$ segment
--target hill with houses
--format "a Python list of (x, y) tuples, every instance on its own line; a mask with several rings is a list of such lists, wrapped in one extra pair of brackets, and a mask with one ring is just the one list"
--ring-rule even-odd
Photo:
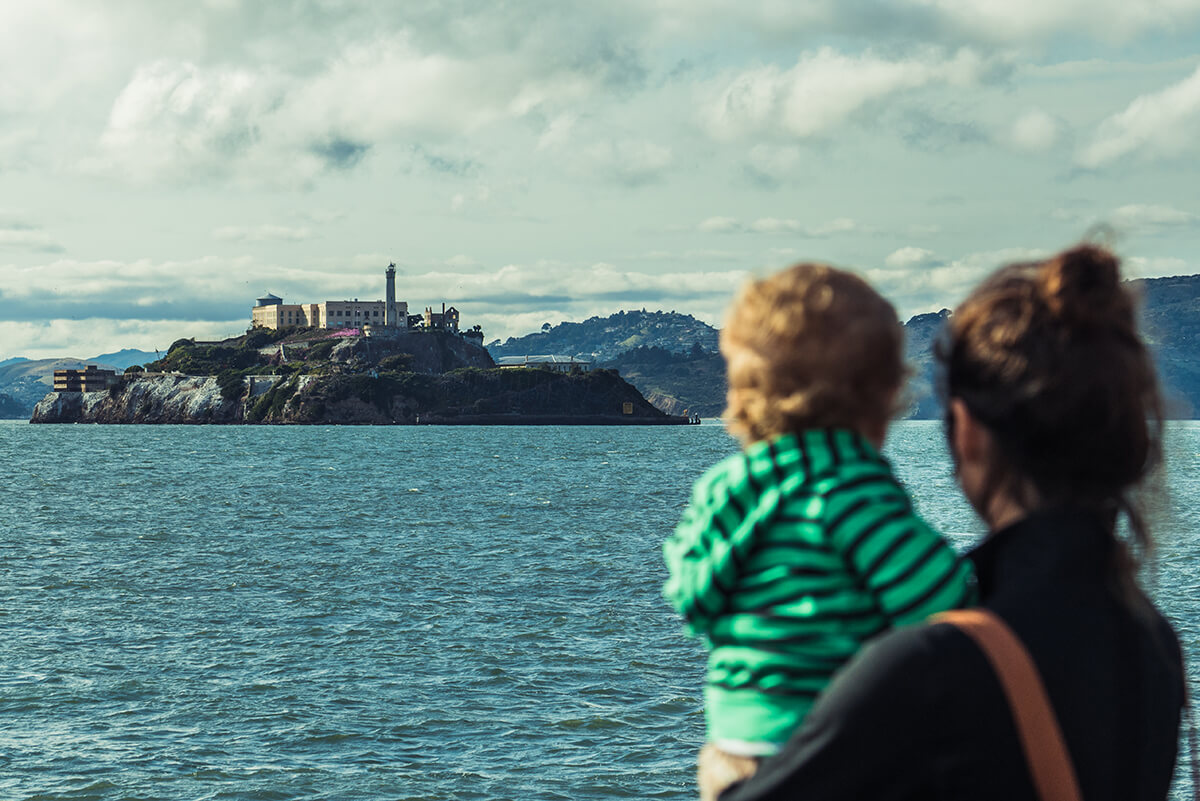
[[(692, 316), (670, 312), (622, 311), (607, 317), (593, 317), (581, 323), (563, 323), (526, 336), (487, 345), (493, 356), (538, 353), (556, 353), (594, 360), (597, 366), (615, 369), (657, 406), (673, 414), (692, 413), (707, 417), (719, 415), (724, 407), (726, 382), (723, 362), (717, 350), (718, 330)], [(1200, 275), (1136, 280), (1131, 283), (1143, 297), (1142, 330), (1158, 365), (1169, 418), (1192, 419), (1200, 416)], [(913, 370), (907, 390), (907, 419), (939, 419), (942, 411), (935, 390), (934, 342), (951, 311), (946, 310), (914, 316), (906, 323), (906, 357)]]

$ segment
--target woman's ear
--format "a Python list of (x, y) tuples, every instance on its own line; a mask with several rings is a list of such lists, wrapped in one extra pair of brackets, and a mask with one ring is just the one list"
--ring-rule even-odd
[(992, 492), (989, 488), (989, 477), (993, 468), (990, 463), (991, 449), (990, 434), (960, 398), (951, 398), (949, 404), (950, 427), (948, 445), (952, 452), (956, 469), (956, 477), (965, 497), (980, 516), (989, 524), (993, 523), (992, 506)]
[(948, 443), (957, 465), (978, 463), (982, 457), (985, 449), (984, 439), (987, 433), (970, 412), (964, 401), (960, 398), (954, 397), (949, 400), (949, 413), (951, 417), (951, 441)]

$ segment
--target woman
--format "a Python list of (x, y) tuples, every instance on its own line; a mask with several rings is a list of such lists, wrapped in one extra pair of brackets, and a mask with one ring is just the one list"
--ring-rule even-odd
[[(1134, 302), (1120, 280), (1116, 257), (1097, 247), (1081, 246), (1043, 262), (1005, 266), (974, 291), (949, 320), (948, 336), (939, 351), (947, 411), (947, 438), (963, 493), (992, 532), (970, 555), (978, 575), (981, 604), (1008, 624), (1032, 655), (1059, 724), (1084, 800), (1165, 799), (1173, 770), (1184, 689), (1181, 653), (1174, 632), (1137, 587), (1133, 554), (1114, 532), (1123, 514), (1139, 551), (1150, 548), (1149, 535), (1129, 496), (1160, 458), (1161, 413), (1153, 366), (1136, 330)], [(937, 623), (898, 630), (869, 645), (833, 683), (780, 755), (765, 763), (754, 777), (721, 795), (721, 801), (856, 799), (1036, 799), (1036, 794), (1007, 702), (994, 671), (976, 644), (955, 626)]]

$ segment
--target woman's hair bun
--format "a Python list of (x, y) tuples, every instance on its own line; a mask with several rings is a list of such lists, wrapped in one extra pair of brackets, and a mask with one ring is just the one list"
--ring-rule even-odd
[(1121, 285), (1120, 262), (1110, 251), (1096, 245), (1084, 244), (1060, 254), (1040, 264), (1036, 281), (1037, 289), (1050, 313), (1069, 327), (1090, 328), (1105, 325), (1128, 325), (1133, 323), (1133, 310), (1130, 296)]

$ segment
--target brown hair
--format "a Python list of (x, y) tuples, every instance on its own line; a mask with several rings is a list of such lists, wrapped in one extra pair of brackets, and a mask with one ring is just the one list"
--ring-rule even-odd
[(728, 385), (726, 417), (729, 430), (746, 443), (812, 428), (845, 427), (856, 429), (888, 420), (895, 394), (906, 374), (903, 359), (903, 331), (893, 307), (859, 277), (823, 264), (801, 263), (761, 280), (752, 281), (745, 285), (732, 305), (720, 338), (720, 349), (727, 363)]
[(1152, 361), (1138, 331), (1135, 296), (1121, 281), (1118, 258), (1104, 248), (1082, 244), (1044, 261), (1008, 265), (987, 278), (949, 318), (947, 336), (935, 351), (941, 367), (943, 401), (957, 397), (993, 435), (998, 450), (989, 492), (1004, 488), (1027, 506), (1069, 504), (1094, 509), (1114, 525), (1119, 512), (1128, 514), (1133, 535), (1144, 549), (1151, 545), (1150, 535), (1129, 492), (1151, 472), (1161, 458), (1162, 408)]

